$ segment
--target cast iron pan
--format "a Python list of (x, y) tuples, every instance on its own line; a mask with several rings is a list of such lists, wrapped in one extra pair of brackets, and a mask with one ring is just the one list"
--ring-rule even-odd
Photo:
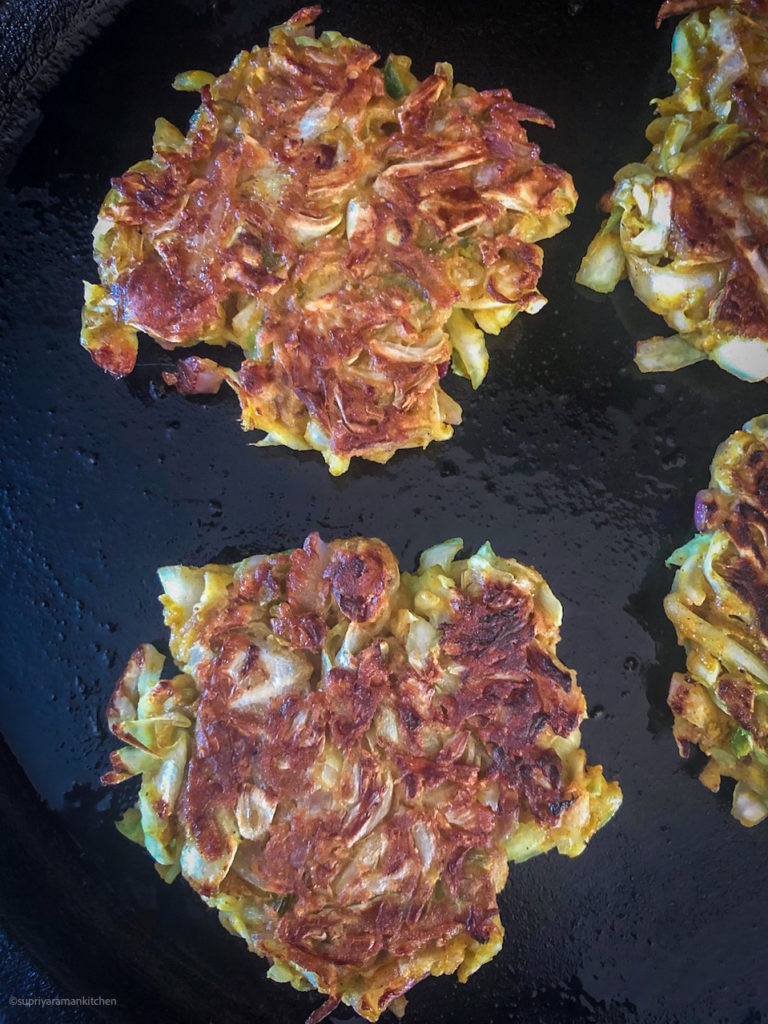
[[(7, 971), (0, 1016), (11, 1023), (151, 1020), (160, 1024), (300, 1024), (320, 1000), (265, 980), (265, 969), (181, 881), (169, 887), (157, 878), (148, 855), (116, 834), (113, 822), (134, 796), (130, 787), (104, 792), (97, 783), (112, 747), (102, 712), (116, 677), (138, 641), (165, 642), (154, 570), (170, 562), (200, 563), (295, 546), (315, 527), (327, 538), (361, 533), (385, 538), (408, 568), (425, 545), (458, 534), (473, 548), (488, 537), (497, 550), (537, 566), (565, 604), (562, 658), (578, 669), (593, 718), (582, 730), (589, 755), (624, 786), (625, 802), (618, 816), (576, 861), (550, 854), (514, 868), (500, 902), (507, 935), (503, 952), (462, 987), (450, 979), (427, 980), (412, 992), (408, 1024), (703, 1022), (762, 1024), (768, 1017), (768, 823), (747, 831), (730, 818), (730, 786), (714, 797), (677, 756), (664, 699), (670, 674), (684, 663), (660, 604), (672, 578), (663, 558), (692, 532), (692, 504), (717, 444), (750, 417), (768, 411), (767, 387), (738, 382), (709, 363), (666, 376), (641, 376), (632, 365), (633, 340), (658, 329), (622, 287), (614, 299), (598, 300), (571, 284), (581, 255), (597, 225), (596, 202), (621, 163), (644, 156), (649, 99), (666, 91), (671, 25), (653, 30), (656, 0), (446, 0), (438, 8), (411, 2), (331, 0), (321, 24), (367, 41), (379, 51), (409, 52), (422, 75), (439, 59), (452, 60), (458, 78), (480, 87), (509, 86), (517, 98), (549, 110), (559, 128), (533, 130), (547, 157), (572, 171), (582, 198), (570, 230), (547, 244), (543, 288), (551, 303), (535, 318), (523, 318), (494, 343), (489, 378), (477, 394), (455, 379), (448, 386), (466, 410), (452, 442), (398, 455), (384, 468), (357, 462), (344, 478), (331, 479), (317, 456), (251, 448), (237, 425), (234, 397), (188, 399), (163, 389), (158, 351), (147, 344), (132, 378), (115, 384), (77, 346), (82, 278), (93, 279), (89, 233), (110, 177), (148, 154), (154, 118), (161, 114), (184, 125), (194, 101), (169, 89), (176, 71), (200, 67), (221, 73), (239, 48), (265, 40), (268, 27), (288, 17), (299, 0), (133, 0), (128, 3), (8, 0), (0, 8), (5, 25), (6, 140), (17, 133), (4, 159), (0, 261), (4, 426), (1, 727), (7, 743), (0, 752), (0, 912), (11, 946), (30, 955), (29, 993), (115, 998), (118, 1005), (101, 1009), (13, 1008), (7, 1001), (19, 976)], [(38, 115), (15, 95), (43, 87)]]

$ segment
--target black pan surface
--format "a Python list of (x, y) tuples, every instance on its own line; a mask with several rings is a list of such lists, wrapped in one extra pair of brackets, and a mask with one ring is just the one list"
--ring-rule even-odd
[[(265, 968), (181, 882), (165, 887), (146, 853), (116, 834), (114, 823), (134, 791), (104, 791), (97, 783), (112, 748), (102, 710), (122, 666), (138, 641), (164, 642), (154, 569), (170, 562), (200, 563), (295, 546), (315, 527), (328, 539), (358, 533), (382, 536), (409, 568), (424, 546), (458, 533), (473, 548), (483, 541), (540, 569), (564, 604), (562, 658), (578, 669), (593, 719), (582, 729), (587, 750), (625, 790), (624, 808), (578, 860), (544, 856), (512, 869), (501, 903), (507, 935), (503, 952), (464, 985), (433, 978), (414, 989), (406, 1020), (412, 1024), (631, 1024), (763, 1024), (768, 1018), (768, 823), (747, 831), (730, 818), (730, 787), (710, 795), (677, 755), (664, 699), (670, 674), (684, 663), (660, 603), (672, 580), (663, 558), (692, 532), (692, 505), (717, 444), (747, 419), (768, 410), (766, 386), (740, 383), (708, 363), (666, 376), (642, 376), (632, 365), (633, 340), (658, 329), (623, 286), (614, 299), (599, 300), (571, 284), (581, 256), (598, 222), (595, 204), (621, 163), (644, 156), (649, 100), (667, 91), (671, 24), (654, 31), (655, 0), (533, 0), (358, 3), (332, 0), (320, 22), (387, 51), (408, 52), (422, 75), (440, 58), (452, 61), (458, 78), (480, 87), (509, 86), (517, 98), (549, 110), (559, 128), (532, 130), (546, 157), (571, 170), (582, 198), (571, 229), (547, 244), (542, 289), (551, 302), (538, 316), (521, 320), (494, 342), (489, 377), (476, 395), (459, 380), (448, 384), (466, 412), (452, 442), (398, 455), (385, 467), (360, 464), (335, 481), (315, 456), (251, 448), (238, 427), (234, 397), (184, 399), (161, 385), (159, 351), (146, 345), (134, 376), (115, 384), (77, 347), (82, 278), (94, 280), (89, 234), (110, 177), (148, 154), (156, 115), (184, 125), (194, 101), (169, 89), (176, 71), (198, 67), (223, 72), (238, 49), (266, 39), (267, 28), (293, 13), (294, 3), (229, 0), (131, 0), (104, 26), (97, 4), (89, 15), (92, 39), (41, 99), (41, 114), (3, 164), (0, 312), (4, 414), (0, 727), (6, 742), (0, 749), (0, 916), (11, 938), (53, 982), (26, 979), (33, 992), (118, 1000), (100, 1008), (14, 1007), (0, 991), (0, 1019), (13, 1023), (148, 1020), (162, 1024), (300, 1024), (320, 1000), (265, 980)], [(49, 31), (66, 32), (68, 3), (31, 4), (60, 12)]]

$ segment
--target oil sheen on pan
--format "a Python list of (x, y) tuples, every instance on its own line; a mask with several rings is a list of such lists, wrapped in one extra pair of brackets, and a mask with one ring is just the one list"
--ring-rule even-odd
[(109, 784), (141, 775), (139, 803), (126, 814), (119, 828), (149, 851), (167, 882), (181, 874), (231, 930), (271, 962), (269, 978), (328, 995), (313, 1024), (344, 1002), (372, 1022), (387, 1008), (402, 1016), (406, 992), (426, 976), (456, 973), (462, 982), (500, 950), (503, 934), (496, 897), (507, 880), (508, 861), (522, 861), (552, 848), (575, 857), (621, 805), (621, 789), (587, 764), (578, 729), (587, 708), (574, 674), (556, 658), (562, 607), (537, 571), (496, 555), (487, 543), (469, 559), (456, 560), (463, 541), (451, 540), (423, 552), (417, 573), (401, 575), (393, 552), (380, 540), (359, 538), (325, 543), (314, 533), (300, 549), (225, 565), (160, 569), (171, 652), (182, 674), (161, 679), (164, 659), (152, 645), (139, 646), (116, 687), (107, 715), (113, 733), (129, 745), (113, 753)]
[(421, 82), (410, 72), (410, 58), (391, 55), (381, 69), (372, 49), (332, 31), (316, 36), (313, 24), (321, 9), (308, 7), (271, 32), (268, 46), (242, 52), (220, 79), (198, 70), (177, 76), (176, 88), (200, 91), (202, 102), (185, 136), (166, 120), (157, 120), (152, 157), (112, 181), (93, 235), (100, 285), (87, 285), (81, 341), (97, 363), (117, 377), (132, 372), (140, 329), (168, 350), (204, 343), (239, 346), (243, 358), (237, 370), (194, 355), (180, 361), (164, 378), (184, 393), (216, 392), (224, 382), (238, 394), (243, 428), (267, 432), (261, 443), (321, 451), (332, 474), (344, 473), (354, 455), (384, 463), (398, 450), (450, 438), (462, 411), (439, 383), (450, 367), (478, 388), (489, 367), (484, 332), (496, 334), (520, 312), (535, 313), (546, 301), (537, 289), (543, 254), (536, 242), (562, 231), (577, 200), (571, 177), (557, 166), (543, 163), (520, 121), (553, 125), (545, 113), (514, 101), (506, 88), (481, 92), (454, 82), (451, 65), (442, 62)]

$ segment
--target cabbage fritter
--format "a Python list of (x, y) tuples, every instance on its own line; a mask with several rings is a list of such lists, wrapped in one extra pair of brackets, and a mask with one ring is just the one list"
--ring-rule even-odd
[(372, 1022), (387, 1008), (402, 1012), (405, 992), (425, 976), (457, 972), (461, 982), (497, 953), (503, 938), (496, 897), (507, 877), (507, 864), (552, 849), (574, 857), (620, 806), (621, 792), (597, 767), (587, 767), (578, 732), (586, 706), (575, 675), (556, 658), (562, 607), (538, 573), (483, 546), (471, 559), (456, 561), (461, 539), (426, 550), (416, 574), (400, 574), (392, 551), (379, 540), (358, 538), (324, 543), (313, 533), (299, 550), (223, 565), (159, 570), (172, 655), (185, 674), (162, 680), (163, 657), (149, 644), (136, 650), (107, 708), (110, 728), (127, 746), (113, 753), (107, 784), (142, 775), (138, 805), (125, 815), (120, 830), (149, 850), (167, 881), (181, 873), (230, 929), (271, 962), (269, 977), (329, 996), (313, 1023), (344, 1001)]
[(479, 92), (453, 82), (452, 67), (443, 62), (421, 83), (411, 72), (409, 58), (391, 55), (382, 70), (372, 49), (332, 31), (316, 38), (312, 24), (321, 9), (308, 7), (271, 32), (269, 46), (242, 52), (222, 77), (195, 71), (177, 77), (175, 87), (200, 90), (202, 102), (185, 137), (164, 119), (157, 120), (153, 156), (113, 181), (93, 234), (100, 285), (87, 285), (81, 341), (98, 365), (119, 377), (134, 369), (139, 329), (167, 350), (202, 343), (240, 346), (245, 357), (236, 371), (196, 355), (180, 361), (164, 378), (183, 392), (215, 392), (225, 381), (239, 397), (243, 427), (267, 432), (261, 443), (320, 450), (333, 474), (345, 472), (353, 455), (384, 463), (398, 450), (449, 438), (462, 411), (439, 383), (450, 367), (477, 387), (486, 375), (488, 359), (483, 332), (497, 334), (521, 311), (534, 313), (546, 302), (537, 289), (543, 255), (536, 242), (562, 231), (577, 199), (570, 176), (554, 165), (542, 164), (520, 121), (553, 125), (547, 114), (514, 101), (507, 89)]
[(695, 520), (699, 535), (668, 558), (668, 563), (679, 566), (672, 591), (665, 600), (665, 609), (687, 652), (687, 673), (673, 675), (668, 701), (674, 715), (674, 733), (682, 756), (687, 756), (693, 743), (711, 757), (700, 778), (707, 787), (718, 792), (722, 775), (736, 779), (732, 813), (744, 825), (754, 825), (768, 816), (768, 416), (761, 416), (733, 434), (718, 448), (713, 461), (710, 488), (696, 495)]
[(671, 97), (657, 101), (657, 117), (646, 131), (653, 148), (644, 163), (631, 163), (617, 172), (613, 191), (604, 201), (608, 216), (583, 261), (577, 280), (599, 292), (610, 292), (626, 274), (637, 296), (676, 332), (672, 337), (655, 337), (639, 342), (635, 361), (642, 371), (674, 370), (708, 358), (736, 376), (751, 382), (768, 378), (768, 97), (768, 0), (735, 0), (716, 6), (703, 0), (666, 0), (658, 18), (692, 11), (679, 25), (674, 36), (671, 70), (677, 85)]

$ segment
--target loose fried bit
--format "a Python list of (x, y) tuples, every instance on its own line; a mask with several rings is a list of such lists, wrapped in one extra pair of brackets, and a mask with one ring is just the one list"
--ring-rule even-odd
[(768, 3), (764, 0), (732, 0), (718, 6), (705, 0), (666, 0), (659, 13), (659, 22), (672, 15), (688, 13), (675, 32), (671, 70), (677, 85), (671, 97), (657, 101), (657, 117), (646, 131), (653, 148), (644, 163), (632, 163), (617, 171), (614, 188), (604, 205), (609, 215), (585, 256), (577, 280), (598, 292), (610, 292), (627, 275), (636, 295), (677, 333), (669, 337), (655, 337), (638, 342), (636, 362), (641, 371), (671, 371), (708, 358), (743, 380), (756, 381), (768, 378), (768, 87)]
[(664, 607), (687, 653), (687, 673), (673, 675), (668, 701), (674, 715), (674, 733), (682, 756), (687, 756), (693, 743), (711, 757), (700, 778), (707, 787), (717, 792), (722, 775), (736, 779), (732, 813), (743, 825), (752, 826), (768, 815), (768, 417), (760, 416), (732, 435), (718, 448), (713, 461), (710, 488), (697, 494), (694, 517), (699, 534), (667, 560), (679, 568)]
[(185, 137), (162, 118), (157, 122), (153, 156), (112, 181), (93, 235), (101, 286), (87, 285), (81, 342), (99, 365), (119, 378), (133, 370), (139, 329), (169, 350), (204, 342), (241, 347), (245, 358), (236, 372), (206, 360), (182, 360), (164, 378), (184, 393), (213, 390), (224, 380), (239, 396), (243, 427), (267, 432), (261, 443), (319, 450), (334, 474), (345, 472), (353, 455), (384, 463), (396, 450), (450, 437), (462, 410), (439, 386), (448, 366), (478, 387), (489, 364), (483, 332), (498, 334), (520, 311), (535, 312), (546, 302), (537, 289), (543, 255), (536, 242), (562, 231), (577, 199), (570, 175), (541, 162), (520, 121), (553, 125), (543, 112), (515, 102), (507, 90), (480, 92), (453, 82), (452, 67), (443, 62), (421, 83), (412, 75), (407, 57), (391, 56), (382, 70), (372, 49), (332, 31), (315, 38), (313, 23), (321, 9), (308, 7), (271, 32), (269, 46), (242, 52), (220, 79), (195, 71), (178, 77), (177, 88), (199, 88), (202, 102)]
[(586, 707), (574, 675), (555, 656), (562, 608), (536, 571), (496, 556), (487, 544), (468, 560), (455, 561), (460, 539), (425, 551), (418, 573), (401, 575), (392, 552), (381, 541), (360, 538), (324, 543), (313, 533), (300, 550), (248, 559), (235, 565), (160, 569), (171, 652), (184, 674), (160, 682), (163, 659), (152, 646), (139, 647), (119, 682), (107, 711), (110, 728), (127, 746), (113, 754), (108, 784), (141, 774), (139, 802), (119, 827), (150, 852), (168, 881), (180, 872), (208, 904), (217, 908), (223, 924), (271, 962), (270, 978), (323, 992), (329, 999), (309, 1020), (316, 1021), (342, 1001), (373, 1022), (388, 1006), (401, 1014), (406, 991), (425, 976), (456, 972), (461, 982), (496, 954), (503, 938), (496, 897), (507, 877), (507, 864), (552, 849), (575, 857), (622, 802), (618, 784), (606, 782), (600, 767), (587, 767), (578, 732)]

